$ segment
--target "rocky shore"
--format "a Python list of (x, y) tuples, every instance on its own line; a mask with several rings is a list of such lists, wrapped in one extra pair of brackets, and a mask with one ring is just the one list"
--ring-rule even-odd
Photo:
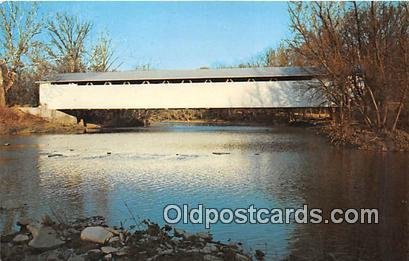
[(240, 244), (227, 244), (213, 240), (212, 235), (204, 232), (192, 233), (165, 225), (164, 228), (149, 221), (143, 221), (140, 225), (144, 229), (136, 230), (130, 230), (120, 227), (111, 227), (107, 226), (104, 218), (99, 216), (83, 219), (79, 219), (69, 224), (55, 223), (46, 215), (41, 222), (24, 219), (17, 221), (21, 231), (9, 235), (1, 236), (1, 254), (0, 259), (4, 261), (11, 260), (53, 260), (58, 261), (62, 260), (75, 261), (98, 260), (199, 260), (207, 261), (230, 260), (235, 261), (264, 260), (264, 253), (257, 250), (253, 258), (243, 250)]

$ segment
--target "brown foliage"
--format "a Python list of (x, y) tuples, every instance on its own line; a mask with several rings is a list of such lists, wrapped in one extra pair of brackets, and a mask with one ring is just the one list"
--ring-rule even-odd
[[(319, 88), (334, 105), (338, 106), (342, 123), (349, 123), (352, 119), (360, 121), (371, 127), (382, 129), (395, 129), (399, 121), (402, 110), (407, 108), (407, 98), (409, 79), (408, 71), (409, 35), (409, 18), (408, 3), (401, 2), (397, 3), (382, 2), (360, 3), (315, 2), (313, 3), (294, 3), (290, 5), (291, 28), (295, 31), (295, 36), (291, 43), (291, 47), (299, 53), (312, 65), (322, 68), (326, 74)], [(354, 112), (358, 112), (361, 117), (354, 117)]]

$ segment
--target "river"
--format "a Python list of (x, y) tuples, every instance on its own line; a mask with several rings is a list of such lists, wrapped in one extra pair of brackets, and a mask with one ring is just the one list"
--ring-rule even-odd
[[(193, 207), (199, 204), (214, 208), (245, 208), (252, 204), (258, 208), (264, 207), (268, 208), (301, 207), (305, 204), (310, 208), (322, 208), (325, 214), (334, 208), (377, 208), (379, 212), (379, 224), (238, 224), (215, 224), (210, 228), (216, 240), (240, 241), (249, 250), (260, 249), (267, 253), (269, 258), (283, 258), (293, 256), (311, 259), (334, 257), (338, 260), (409, 260), (409, 155), (402, 153), (376, 153), (333, 147), (322, 138), (303, 128), (187, 125), (183, 124), (164, 124), (156, 126), (135, 129), (131, 132), (66, 135), (43, 135), (0, 137), (0, 144), (11, 143), (0, 147), (0, 195), (1, 199), (0, 230), (3, 235), (15, 229), (15, 222), (21, 215), (38, 218), (47, 213), (52, 217), (54, 213), (67, 220), (77, 217), (95, 215), (104, 215), (110, 224), (129, 226), (145, 218), (163, 224), (163, 208), (168, 204), (188, 204)], [(193, 231), (203, 231), (205, 226), (198, 224), (179, 224), (178, 227)]]

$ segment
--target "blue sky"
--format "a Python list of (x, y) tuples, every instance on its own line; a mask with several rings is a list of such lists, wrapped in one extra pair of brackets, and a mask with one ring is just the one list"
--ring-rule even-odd
[(94, 22), (94, 30), (91, 41), (96, 39), (99, 32), (108, 32), (113, 40), (116, 53), (122, 63), (120, 70), (127, 70), (132, 69), (139, 65), (149, 63), (156, 69), (192, 69), (205, 66), (228, 65), (235, 65), (244, 62), (261, 53), (269, 47), (276, 47), (280, 41), (291, 35), (288, 26), (287, 2), (121, 2), (39, 2), (39, 8), (42, 15), (51, 17), (58, 12), (66, 12)]

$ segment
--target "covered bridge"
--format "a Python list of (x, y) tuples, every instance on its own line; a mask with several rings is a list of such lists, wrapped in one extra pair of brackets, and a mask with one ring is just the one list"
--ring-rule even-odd
[(318, 84), (316, 78), (320, 74), (315, 68), (287, 67), (266, 67), (261, 68), (207, 69), (185, 70), (166, 70), (84, 73), (74, 73), (58, 74), (40, 83), (40, 104), (50, 109), (174, 109), (197, 108), (290, 108), (325, 107), (325, 101), (320, 97), (313, 97), (309, 89), (310, 85)]

